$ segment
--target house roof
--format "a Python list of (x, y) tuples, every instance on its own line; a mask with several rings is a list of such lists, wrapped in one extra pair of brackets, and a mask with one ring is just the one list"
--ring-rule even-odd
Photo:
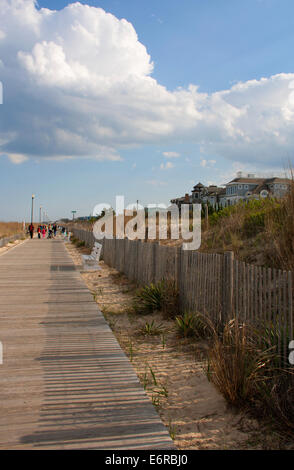
[(257, 184), (257, 185), (262, 183), (266, 180), (263, 178), (244, 178), (242, 177), (238, 178), (239, 177), (235, 178), (228, 183), (227, 184), (227, 185), (235, 183), (240, 183)]
[(266, 183), (268, 184), (273, 183), (289, 183), (287, 184), (291, 183), (292, 180), (287, 178), (286, 178), (272, 177), (274, 178), (270, 178), (266, 179)]
[(199, 189), (204, 188), (204, 184), (203, 186), (202, 183), (199, 182), (197, 185), (195, 185), (193, 189), (196, 190), (194, 189)]
[(218, 195), (226, 192), (225, 188), (223, 188), (215, 186), (208, 186), (210, 187), (206, 188), (206, 194), (209, 195)]
[(174, 203), (181, 202), (186, 203), (190, 203), (190, 198), (187, 200), (185, 196), (177, 198), (175, 198), (171, 199), (171, 202)]
[(286, 183), (290, 184), (291, 180), (287, 178), (271, 177), (273, 178), (253, 178), (237, 177), (230, 181), (227, 185), (235, 183), (244, 183), (260, 185), (261, 184), (280, 183)]

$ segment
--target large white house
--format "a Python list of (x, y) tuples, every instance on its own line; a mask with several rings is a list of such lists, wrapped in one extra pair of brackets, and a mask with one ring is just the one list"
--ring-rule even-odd
[(267, 178), (259, 178), (249, 174), (247, 177), (239, 176), (226, 184), (226, 193), (221, 197), (220, 204), (223, 206), (234, 204), (241, 200), (257, 199), (270, 197), (279, 198), (283, 197), (289, 189), (291, 183), (291, 179), (277, 177)]
[(291, 180), (287, 178), (272, 177), (270, 178), (259, 178), (252, 174), (242, 175), (240, 171), (235, 178), (223, 186), (225, 187), (220, 187), (212, 185), (208, 186), (205, 186), (199, 182), (198, 184), (194, 186), (190, 196), (188, 193), (183, 197), (172, 199), (170, 203), (180, 206), (181, 204), (208, 203), (214, 207), (222, 206), (223, 207), (235, 204), (241, 200), (247, 200), (271, 197), (278, 198), (285, 196), (291, 184)]

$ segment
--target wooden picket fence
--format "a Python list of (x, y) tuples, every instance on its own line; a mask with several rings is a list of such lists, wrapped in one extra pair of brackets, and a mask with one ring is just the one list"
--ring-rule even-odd
[[(141, 285), (147, 284), (165, 279), (175, 280), (179, 290), (180, 304), (181, 311), (200, 312), (208, 315), (215, 324), (222, 325), (231, 319), (236, 317), (243, 322), (247, 322), (260, 328), (264, 331), (265, 327), (274, 333), (279, 354), (287, 359), (289, 342), (294, 339), (293, 328), (293, 287), (292, 272), (260, 267), (248, 264), (235, 259), (232, 252), (221, 254), (200, 253), (196, 251), (185, 251), (179, 248), (165, 246), (155, 242), (133, 241), (126, 239), (103, 239), (102, 257), (106, 264), (126, 274), (129, 279)], [(86, 245), (93, 246), (94, 238), (91, 232), (78, 229), (72, 229), (74, 236), (79, 239), (85, 241)]]

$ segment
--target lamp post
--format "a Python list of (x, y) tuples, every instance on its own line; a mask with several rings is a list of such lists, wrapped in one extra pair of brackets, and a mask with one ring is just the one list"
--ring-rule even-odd
[(39, 219), (39, 223), (41, 226), (42, 218), (42, 206), (40, 206), (40, 210), (39, 217), (40, 221)]
[(31, 214), (31, 223), (33, 226), (33, 208), (35, 195), (33, 193), (32, 195), (32, 199)]

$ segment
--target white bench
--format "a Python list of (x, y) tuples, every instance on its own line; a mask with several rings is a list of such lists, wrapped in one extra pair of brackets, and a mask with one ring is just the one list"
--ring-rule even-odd
[(73, 232), (66, 232), (65, 230), (64, 236), (64, 240), (68, 242), (70, 242), (71, 237), (72, 233)]
[(102, 247), (101, 243), (95, 242), (94, 246), (90, 255), (82, 255), (84, 269), (98, 270), (102, 268), (100, 268), (98, 263), (99, 263)]

